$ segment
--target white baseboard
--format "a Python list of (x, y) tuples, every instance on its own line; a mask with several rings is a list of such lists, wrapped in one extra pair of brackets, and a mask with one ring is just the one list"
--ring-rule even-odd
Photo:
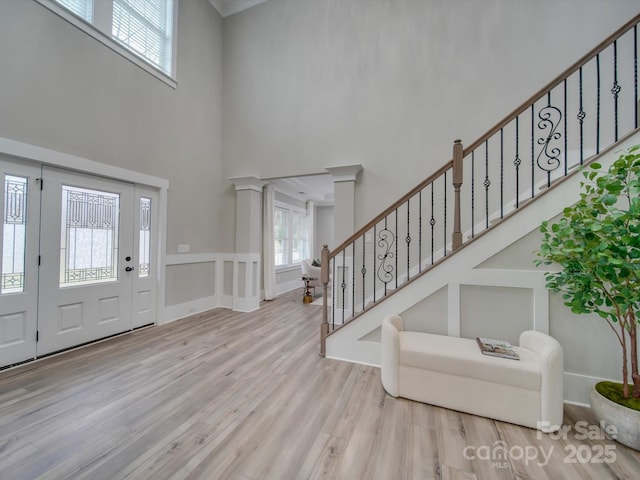
[(212, 296), (165, 307), (158, 324), (163, 324), (171, 322), (212, 309), (221, 307), (220, 299), (216, 296)]
[(590, 406), (589, 397), (593, 385), (601, 381), (619, 381), (602, 378), (566, 372), (564, 372), (564, 401), (566, 403), (589, 407)]
[(290, 281), (279, 284), (277, 284), (275, 288), (275, 292), (276, 296), (278, 296), (283, 294), (294, 290), (298, 288), (302, 291), (304, 287), (304, 282), (300, 279)]

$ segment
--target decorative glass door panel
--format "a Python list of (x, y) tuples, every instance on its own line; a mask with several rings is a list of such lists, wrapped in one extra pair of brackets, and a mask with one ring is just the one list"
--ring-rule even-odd
[(62, 185), (62, 210), (60, 286), (63, 287), (113, 281), (118, 280), (118, 247), (120, 196), (117, 194)]
[(27, 189), (27, 177), (5, 175), (4, 190), (4, 212), (2, 254), (2, 280), (0, 294), (24, 292), (25, 268)]
[(36, 353), (37, 305), (37, 272), (40, 193), (39, 186), (40, 168), (36, 165), (0, 157), (0, 210), (3, 214), (0, 239), (2, 253), (1, 262), (0, 303), (0, 366), (10, 365), (34, 358)]
[(144, 197), (140, 197), (139, 200), (140, 215), (139, 224), (139, 269), (138, 274), (139, 278), (146, 278), (150, 276), (151, 250), (151, 219), (152, 213), (151, 206), (152, 198)]

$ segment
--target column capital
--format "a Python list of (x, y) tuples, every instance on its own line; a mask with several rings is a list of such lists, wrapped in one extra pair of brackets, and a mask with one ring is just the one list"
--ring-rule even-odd
[(355, 165), (350, 165), (327, 167), (325, 168), (333, 177), (334, 182), (347, 182), (349, 181), (356, 182), (363, 168), (361, 164)]
[(237, 177), (231, 177), (227, 179), (233, 183), (234, 183), (236, 191), (249, 190), (253, 190), (261, 193), (264, 185), (268, 184), (269, 182), (260, 179), (254, 176), (241, 176)]

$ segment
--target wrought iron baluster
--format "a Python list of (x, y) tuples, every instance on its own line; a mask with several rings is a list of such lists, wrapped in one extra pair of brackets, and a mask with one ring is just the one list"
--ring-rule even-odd
[(534, 127), (535, 117), (535, 107), (533, 103), (531, 106), (531, 198), (534, 198), (535, 194), (535, 131)]
[(475, 150), (471, 152), (471, 238), (475, 238)]
[(601, 87), (600, 64), (600, 56), (598, 53), (596, 56), (597, 89), (597, 95), (596, 118), (596, 154), (600, 153), (600, 113), (601, 105), (600, 107), (601, 99)]
[(410, 277), (410, 245), (411, 241), (410, 228), (410, 197), (407, 201), (407, 235), (405, 239), (407, 246), (407, 272), (406, 281), (409, 281)]
[(362, 267), (361, 271), (362, 277), (362, 310), (366, 309), (365, 308), (365, 297), (366, 275), (367, 272), (366, 267), (366, 233), (363, 233), (362, 238), (362, 245), (363, 243), (362, 251)]
[(422, 188), (419, 192), (419, 216), (418, 214), (419, 219), (418, 236), (419, 237), (418, 242), (418, 251), (419, 263), (418, 267), (419, 272), (422, 272), (422, 260), (421, 262), (422, 256)]
[(431, 216), (430, 220), (431, 230), (431, 265), (435, 264), (434, 263), (434, 227), (436, 223), (434, 216), (434, 182), (431, 183)]
[(500, 218), (503, 218), (504, 214), (504, 136), (503, 127), (500, 130)]
[(342, 250), (342, 280), (341, 284), (342, 296), (342, 324), (344, 324), (345, 318), (345, 304), (346, 282), (345, 274), (346, 266), (346, 248)]
[(579, 69), (579, 111), (577, 117), (579, 121), (580, 148), (580, 165), (583, 165), (584, 161), (584, 127), (583, 123), (586, 116), (583, 105), (583, 69), (581, 66)]
[(489, 188), (491, 184), (489, 177), (489, 171), (488, 167), (489, 163), (489, 151), (488, 138), (485, 142), (485, 179), (483, 184), (485, 189), (485, 228), (488, 229), (489, 225)]
[(618, 75), (617, 62), (618, 58), (617, 47), (617, 40), (614, 40), (613, 45), (613, 68), (614, 82), (611, 91), (614, 97), (614, 123), (615, 141), (618, 142), (618, 97), (621, 90), (621, 87), (618, 82)]
[(444, 226), (443, 230), (444, 244), (444, 256), (447, 257), (447, 173), (445, 170), (444, 175), (444, 188), (443, 186), (444, 194)]
[(352, 263), (351, 267), (352, 277), (352, 289), (351, 296), (352, 312), (352, 316), (355, 316), (355, 259), (355, 239), (352, 243)]
[[(547, 106), (543, 107), (538, 114), (539, 119), (538, 128), (542, 130), (549, 130), (548, 134), (544, 137), (538, 138), (537, 143), (542, 146), (536, 161), (538, 167), (547, 173), (547, 187), (550, 187), (551, 179), (551, 173), (560, 167), (561, 162), (559, 157), (561, 153), (561, 149), (556, 146), (553, 146), (552, 142), (561, 138), (562, 134), (557, 129), (562, 118), (562, 112), (556, 107), (551, 104), (551, 92), (549, 91), (547, 95)], [(541, 161), (544, 154), (545, 158), (543, 162)]]
[(335, 313), (337, 305), (337, 300), (336, 277), (337, 279), (336, 272), (336, 256), (332, 260), (332, 265), (331, 269), (333, 273), (331, 277), (332, 281), (332, 319), (331, 330), (335, 330)]
[(634, 27), (634, 90), (634, 125), (636, 129), (639, 126), (638, 111), (639, 110), (638, 105), (638, 59), (637, 48), (638, 44), (637, 27), (637, 23)]
[(395, 286), (397, 289), (398, 285), (398, 241), (399, 237), (398, 220), (398, 210), (396, 207), (395, 212), (395, 233), (396, 237), (395, 248)]
[(564, 116), (563, 114), (564, 120), (564, 175), (566, 176), (568, 172), (568, 142), (567, 119), (567, 80), (565, 77), (563, 84), (564, 91), (563, 108)]
[(516, 116), (516, 123), (515, 127), (516, 129), (516, 155), (513, 163), (515, 167), (516, 171), (515, 170), (516, 178), (516, 205), (515, 203), (516, 208), (519, 208), (519, 169), (521, 162), (519, 155), (519, 116)]
[(373, 301), (375, 304), (376, 300), (376, 262), (377, 254), (376, 250), (377, 238), (377, 224), (374, 224), (373, 243)]

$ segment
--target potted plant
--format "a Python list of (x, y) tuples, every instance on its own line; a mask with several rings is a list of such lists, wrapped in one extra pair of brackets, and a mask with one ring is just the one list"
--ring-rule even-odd
[[(608, 425), (613, 423), (617, 430), (616, 438), (619, 442), (640, 450), (640, 375), (638, 369), (637, 327), (640, 322), (640, 144), (621, 153), (608, 170), (604, 171), (599, 163), (593, 163), (583, 173), (585, 179), (581, 183), (580, 199), (575, 205), (565, 208), (560, 218), (554, 223), (544, 221), (540, 229), (543, 237), (535, 262), (536, 266), (558, 264), (562, 270), (545, 274), (547, 288), (562, 293), (564, 304), (577, 314), (597, 314), (610, 326), (622, 348), (622, 383), (599, 382), (592, 391), (590, 399), (595, 414)], [(616, 424), (614, 419), (599, 416), (612, 414), (623, 415), (622, 424)], [(635, 419), (636, 424), (628, 424)]]

